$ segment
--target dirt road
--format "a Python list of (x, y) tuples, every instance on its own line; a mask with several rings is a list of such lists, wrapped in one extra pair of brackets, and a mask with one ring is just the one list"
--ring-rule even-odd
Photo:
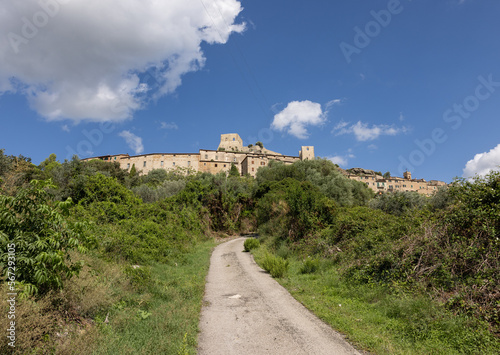
[(208, 275), (200, 325), (198, 355), (218, 355), (303, 354), (360, 354), (337, 333), (313, 315), (298, 302), (280, 285), (256, 265), (250, 253), (242, 253), (244, 238), (239, 238), (220, 245), (214, 250)]

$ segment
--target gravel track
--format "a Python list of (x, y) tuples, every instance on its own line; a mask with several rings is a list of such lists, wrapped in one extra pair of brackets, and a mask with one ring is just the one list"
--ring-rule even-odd
[(251, 254), (243, 252), (243, 245), (245, 238), (240, 238), (218, 245), (212, 254), (210, 268), (208, 273), (203, 307), (200, 322), (200, 332), (198, 340), (198, 355), (223, 355), (298, 354), (359, 354), (342, 336), (320, 320), (293, 298), (290, 294), (255, 263)]

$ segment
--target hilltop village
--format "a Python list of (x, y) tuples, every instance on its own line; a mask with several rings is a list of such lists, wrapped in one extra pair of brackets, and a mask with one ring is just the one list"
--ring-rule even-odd
[[(241, 175), (249, 175), (255, 178), (258, 168), (268, 165), (270, 161), (278, 161), (289, 164), (302, 160), (315, 160), (314, 146), (302, 146), (297, 156), (288, 156), (270, 150), (264, 147), (262, 143), (251, 144), (244, 146), (241, 137), (235, 133), (230, 134), (221, 134), (220, 143), (217, 150), (200, 149), (198, 153), (156, 153), (131, 156), (127, 154), (109, 155), (81, 159), (85, 161), (96, 159), (111, 162), (118, 162), (122, 169), (130, 170), (133, 166), (144, 174), (156, 169), (174, 170), (179, 169), (190, 170), (194, 172), (205, 172), (216, 174), (223, 171), (228, 173), (233, 163)], [(427, 181), (423, 179), (412, 179), (411, 172), (405, 172), (403, 178), (395, 177), (385, 178), (371, 170), (356, 168), (345, 170), (338, 168), (347, 178), (363, 182), (376, 193), (399, 191), (414, 191), (426, 195), (431, 195), (441, 186), (446, 186), (445, 182), (435, 180)]]

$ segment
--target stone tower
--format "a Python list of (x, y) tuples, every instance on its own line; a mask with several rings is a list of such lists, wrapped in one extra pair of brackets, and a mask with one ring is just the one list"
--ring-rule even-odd
[(219, 145), (218, 150), (222, 149), (228, 151), (242, 151), (243, 149), (243, 142), (241, 138), (238, 134), (234, 133), (230, 134), (221, 134), (221, 140)]
[(314, 160), (315, 158), (314, 151), (314, 147), (312, 146), (302, 146), (300, 152), (299, 151), (299, 156), (301, 160)]
[(404, 173), (403, 174), (404, 179), (410, 180), (412, 179), (411, 174), (411, 172), (407, 171)]

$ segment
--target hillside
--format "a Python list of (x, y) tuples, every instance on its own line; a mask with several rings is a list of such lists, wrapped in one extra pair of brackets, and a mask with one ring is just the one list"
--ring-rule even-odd
[[(183, 174), (158, 169), (140, 177), (136, 172), (120, 169), (119, 164), (95, 160), (86, 162), (75, 159), (61, 163), (53, 154), (37, 167), (24, 157), (5, 156), (0, 150), (0, 235), (4, 294), (13, 286), (16, 291), (15, 349), (5, 337), (0, 348), (2, 353), (24, 353), (35, 348), (38, 353), (72, 354), (78, 349), (87, 353), (123, 353), (129, 351), (155, 353), (196, 353), (198, 324), (211, 249), (217, 241), (239, 233), (260, 232), (259, 246), (253, 250), (256, 260), (306, 306), (355, 342), (357, 347), (375, 353), (460, 353), (498, 353), (499, 344), (500, 172), (470, 181), (458, 180), (430, 197), (413, 192), (398, 192), (377, 196), (363, 183), (346, 178), (331, 161), (319, 159), (285, 164), (275, 161), (258, 170), (256, 178), (203, 173)], [(14, 285), (8, 270), (13, 262), (16, 268)], [(8, 317), (2, 317), (2, 326), (9, 329)], [(9, 308), (5, 296), (1, 307)]]

